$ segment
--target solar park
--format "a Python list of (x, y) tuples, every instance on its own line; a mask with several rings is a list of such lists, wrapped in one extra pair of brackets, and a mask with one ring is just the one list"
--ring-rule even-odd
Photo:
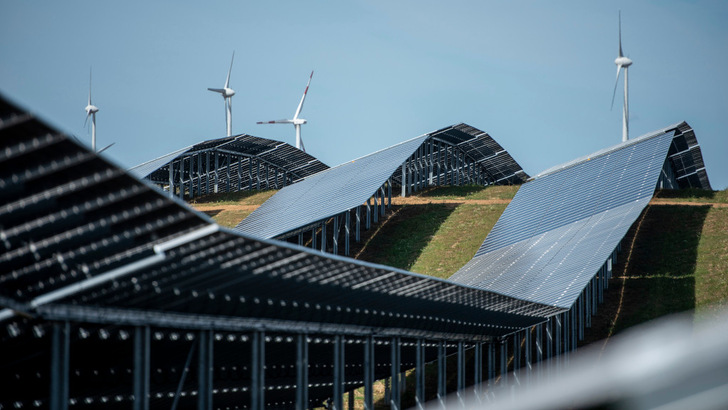
[[(443, 128), (332, 168), (289, 145), (244, 134), (195, 144), (126, 171), (3, 98), (0, 104), (0, 237), (4, 251), (0, 255), (0, 334), (3, 356), (0, 367), (3, 389), (0, 406), (11, 408), (314, 408), (329, 401), (332, 408), (344, 409), (343, 394), (363, 387), (365, 408), (374, 409), (374, 381), (389, 379), (388, 407), (400, 409), (404, 372), (414, 373), (416, 403), (422, 407), (435, 389), (438, 404), (445, 406), (447, 394), (467, 392), (486, 399), (494, 387), (521, 383), (546, 359), (565, 367), (602, 301), (624, 238), (659, 188), (711, 189), (694, 130), (683, 121), (528, 177), (518, 164), (490, 135), (463, 123)], [(349, 244), (384, 217), (395, 195), (406, 196), (432, 186), (518, 184), (520, 189), (470, 262), (446, 280), (348, 258)], [(233, 229), (223, 228), (182, 200), (210, 193), (271, 188), (280, 190)], [(434, 388), (425, 381), (427, 365), (436, 370)], [(447, 379), (455, 377), (456, 390), (448, 390)]]

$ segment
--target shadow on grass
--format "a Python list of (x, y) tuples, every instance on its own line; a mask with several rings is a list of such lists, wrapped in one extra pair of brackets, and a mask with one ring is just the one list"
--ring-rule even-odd
[(409, 270), (421, 254), (439, 228), (455, 210), (455, 206), (446, 204), (414, 205), (393, 206), (384, 223), (380, 220), (378, 224), (373, 224), (370, 230), (362, 232), (362, 242), (352, 244), (351, 255), (358, 259), (403, 269)]
[(647, 207), (642, 216), (631, 228), (622, 243), (622, 249), (602, 305), (592, 321), (592, 328), (587, 333), (586, 343), (600, 340), (625, 329), (669, 314), (692, 310), (696, 308), (696, 294), (695, 275), (699, 244), (705, 220), (710, 210), (708, 206), (652, 205)]

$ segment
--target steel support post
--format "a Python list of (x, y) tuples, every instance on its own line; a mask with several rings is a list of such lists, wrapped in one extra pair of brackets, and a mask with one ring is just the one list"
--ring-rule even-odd
[(198, 362), (198, 410), (211, 410), (213, 405), (212, 389), (213, 385), (213, 344), (214, 336), (212, 330), (201, 330), (198, 335), (199, 339)]
[(366, 207), (366, 220), (365, 229), (367, 229), (367, 230), (371, 228), (371, 216), (372, 210), (371, 201), (371, 197), (367, 198)]
[(227, 159), (226, 174), (227, 179), (226, 182), (226, 192), (230, 192), (231, 190), (231, 162), (232, 158), (230, 154), (225, 155)]
[(265, 333), (261, 331), (254, 331), (252, 337), (251, 362), (251, 409), (256, 410), (263, 410), (265, 406)]
[(407, 193), (410, 194), (414, 191), (412, 189), (413, 181), (413, 169), (411, 169), (412, 160), (408, 157), (407, 164), (408, 168), (407, 177)]
[(198, 152), (197, 157), (197, 192), (198, 196), (202, 195), (203, 190), (202, 183), (202, 154)]
[(447, 393), (446, 384), (447, 369), (446, 368), (446, 342), (442, 341), (438, 341), (437, 376), (437, 396), (439, 403), (440, 401), (441, 406), (445, 406), (445, 398)]
[(380, 208), (381, 216), (384, 217), (386, 213), (386, 205), (385, 201), (386, 197), (386, 193), (384, 185), (380, 187), (381, 195), (380, 199), (381, 203), (379, 204), (381, 204)]
[(581, 341), (584, 339), (584, 322), (585, 324), (584, 317), (584, 293), (583, 291), (578, 299), (578, 340)]
[(586, 328), (591, 328), (591, 287), (590, 285), (586, 287), (585, 288), (584, 298), (585, 314), (585, 324)]
[(260, 161), (257, 157), (256, 160), (256, 190), (260, 191)]
[(218, 193), (219, 191), (219, 153), (215, 150), (214, 157), (215, 161), (214, 172), (214, 193)]
[(520, 332), (518, 332), (513, 335), (513, 366), (512, 370), (514, 377), (516, 383), (520, 383), (519, 375), (521, 366), (522, 349), (521, 344), (522, 340), (522, 336)]
[(251, 157), (249, 158), (248, 159), (248, 182), (249, 180), (248, 186), (248, 190), (251, 191), (253, 190), (253, 173), (252, 169), (253, 163), (253, 158)]
[(184, 158), (180, 158), (179, 163), (179, 197), (180, 199), (184, 199), (184, 194), (185, 186), (183, 176), (184, 178)]
[(387, 181), (387, 198), (388, 200), (387, 205), (387, 209), (391, 210), (392, 202), (392, 185), (393, 179), (391, 176)]
[(70, 356), (70, 325), (69, 322), (53, 323), (51, 353), (50, 410), (63, 410), (68, 409), (69, 399), (69, 378), (70, 374), (69, 370)]
[(345, 256), (349, 256), (350, 252), (350, 234), (351, 228), (350, 230), (351, 220), (351, 210), (347, 210), (345, 213), (345, 250), (344, 254)]
[(406, 195), (406, 161), (402, 163), (401, 170), (401, 197), (405, 197)]
[[(240, 191), (242, 190), (242, 157), (238, 157), (237, 172), (237, 190)], [(276, 189), (277, 187), (277, 178), (276, 180)], [(276, 178), (277, 176), (277, 171), (276, 173)]]
[(209, 194), (210, 192), (210, 152), (206, 150), (205, 155), (206, 159), (205, 160), (205, 194)]
[(415, 393), (416, 409), (424, 409), (425, 397), (425, 341), (422, 339), (418, 339), (416, 343), (416, 354), (415, 377)]
[(481, 385), (483, 381), (483, 370), (482, 343), (477, 342), (474, 347), (474, 385), (473, 392), (479, 401), (481, 398), (482, 391), (481, 389)]
[(561, 344), (562, 324), (560, 318), (561, 315), (554, 316), (555, 319), (553, 332), (555, 337), (554, 346), (554, 354), (556, 358), (557, 367), (560, 366), (561, 360), (562, 345)]
[(344, 373), (345, 359), (344, 343), (343, 336), (337, 334), (334, 338), (334, 358), (333, 362), (334, 366), (333, 383), (333, 410), (343, 410), (343, 400), (345, 377)]
[(543, 332), (544, 324), (542, 323), (537, 325), (536, 326), (536, 332), (535, 339), (536, 351), (535, 349), (536, 356), (535, 361), (537, 364), (537, 375), (536, 380), (540, 380), (542, 376), (543, 372), (542, 372), (544, 356), (543, 336)]
[(487, 352), (487, 373), (488, 387), (490, 388), (494, 387), (495, 383), (496, 371), (496, 351), (495, 344), (491, 342), (486, 344)]
[(598, 303), (603, 303), (604, 284), (605, 266), (603, 265), (599, 272), (598, 281)]
[(462, 399), (462, 395), (465, 388), (466, 381), (465, 378), (465, 354), (464, 343), (460, 340), (457, 345), (457, 391), (458, 397)]
[(265, 184), (265, 189), (270, 189), (270, 168), (269, 164), (266, 164), (265, 167), (265, 179), (266, 177)]
[(373, 203), (372, 216), (373, 214), (373, 221), (375, 224), (378, 223), (379, 219), (379, 211), (378, 206), (379, 208), (379, 201), (378, 203), (379, 197), (379, 189), (377, 189), (374, 194)]
[(439, 187), (441, 184), (442, 162), (442, 155), (441, 144), (438, 142), (436, 142), (436, 157), (437, 157), (436, 161), (437, 169), (436, 179), (436, 183)]
[(356, 208), (355, 215), (356, 224), (355, 225), (355, 239), (357, 243), (361, 240), (361, 214), (360, 209), (361, 211), (361, 206), (358, 205)]
[(553, 323), (554, 321), (552, 316), (546, 323), (546, 344), (545, 342), (546, 348), (546, 359), (549, 359), (553, 357), (553, 348), (554, 344), (553, 329)]
[(322, 252), (326, 252), (327, 242), (327, 238), (326, 221), (321, 222), (321, 250)]
[(507, 341), (508, 340), (504, 339), (500, 341), (500, 366), (501, 386), (508, 385), (508, 358), (507, 345)]
[(609, 284), (609, 278), (611, 278), (613, 269), (612, 261), (612, 257), (607, 260), (606, 272), (604, 284), (604, 288), (608, 290)]
[(189, 159), (190, 163), (189, 164), (189, 199), (194, 198), (194, 176), (193, 178), (194, 172), (193, 166), (194, 164), (194, 156), (190, 156)]
[(374, 356), (374, 341), (372, 336), (368, 336), (365, 340), (364, 347), (364, 410), (374, 410), (373, 388), (375, 373), (375, 366), (376, 364)]
[(133, 410), (149, 410), (150, 386), (150, 328), (147, 326), (137, 326), (134, 331), (134, 353), (133, 393), (134, 397)]
[(597, 287), (597, 279), (598, 278), (594, 277), (590, 280), (591, 286), (591, 305), (592, 315), (596, 315), (597, 313), (597, 300), (598, 302), (597, 296), (598, 292)]
[(333, 227), (332, 238), (333, 242), (332, 246), (333, 254), (336, 255), (338, 254), (338, 246), (339, 224), (339, 216), (335, 215), (333, 219)]
[(169, 176), (169, 196), (173, 198), (175, 190), (174, 187), (174, 180), (173, 176), (174, 170), (174, 163), (173, 161), (168, 164)]
[(317, 232), (317, 228), (315, 225), (312, 229), (312, 242), (311, 246), (314, 251), (317, 247), (317, 235), (316, 230)]
[[(563, 313), (562, 325), (563, 331), (563, 346), (564, 344), (563, 352), (567, 354), (570, 350), (571, 339), (570, 332), (572, 327), (570, 323), (570, 316), (569, 311)], [(566, 354), (564, 357), (566, 358)]]
[(524, 368), (524, 374), (522, 374), (521, 378), (524, 382), (525, 385), (529, 385), (531, 376), (532, 366), (532, 333), (533, 328), (527, 328), (524, 332), (524, 353), (523, 357), (524, 361), (523, 370)]
[(401, 392), (400, 375), (401, 352), (400, 343), (400, 337), (393, 337), (390, 344), (391, 350), (391, 385), (390, 408), (396, 410), (400, 409)]
[(577, 346), (577, 338), (579, 331), (583, 331), (580, 327), (580, 323), (577, 322), (577, 306), (573, 306), (571, 310), (570, 318), (571, 326), (570, 325), (571, 331), (571, 341), (570, 346), (572, 351), (575, 351)]

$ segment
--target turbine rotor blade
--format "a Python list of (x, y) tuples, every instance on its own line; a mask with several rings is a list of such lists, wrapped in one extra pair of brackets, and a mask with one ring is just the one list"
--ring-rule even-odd
[(96, 153), (99, 154), (101, 153), (115, 144), (116, 143), (112, 143), (103, 148), (97, 151)]
[(620, 71), (622, 67), (623, 66), (619, 65), (617, 67), (617, 74), (614, 87), (612, 100), (610, 108), (610, 112), (613, 108), (614, 100), (615, 99), (616, 91), (618, 83)]
[(279, 120), (263, 121), (256, 122), (256, 124), (284, 124), (291, 123), (294, 121), (287, 119), (283, 119)]
[(308, 91), (312, 77), (314, 72), (312, 71), (311, 73), (301, 100), (294, 116), (294, 120), (297, 119), (301, 111)]
[(230, 67), (229, 69), (224, 88), (229, 88), (229, 82), (232, 68), (233, 64), (235, 51), (233, 51)]
[(210, 91), (216, 92), (222, 94), (224, 93), (224, 89), (210, 88), (207, 89)]
[(86, 128), (87, 126), (88, 119), (91, 114), (92, 113), (88, 112), (85, 118), (83, 127)]
[(621, 40), (621, 9), (619, 12), (619, 52), (618, 56), (623, 58), (623, 54)]
[(88, 101), (88, 105), (91, 105), (91, 97), (92, 79), (92, 70), (90, 67), (89, 82), (89, 90)]

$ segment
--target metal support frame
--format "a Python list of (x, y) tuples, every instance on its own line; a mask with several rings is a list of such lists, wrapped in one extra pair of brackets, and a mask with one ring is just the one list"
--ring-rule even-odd
[(483, 368), (482, 343), (476, 343), (474, 347), (474, 367), (473, 392), (478, 401), (480, 400), (482, 393), (481, 385), (483, 381)]
[(150, 336), (151, 332), (149, 326), (137, 326), (134, 331), (134, 346), (133, 395), (134, 397), (133, 410), (149, 410), (150, 388)]
[(216, 150), (214, 153), (215, 166), (214, 173), (214, 193), (218, 193), (219, 191), (219, 154)]
[(374, 338), (371, 336), (367, 336), (364, 343), (364, 410), (374, 410), (373, 389), (375, 374), (375, 368), (376, 364), (374, 354)]
[(445, 402), (445, 398), (447, 393), (446, 384), (446, 342), (442, 341), (438, 342), (437, 375), (437, 398), (440, 403), (444, 408)]
[(345, 377), (344, 371), (345, 361), (344, 337), (341, 335), (336, 335), (334, 338), (333, 379), (333, 410), (343, 410), (343, 400)]
[(490, 388), (494, 387), (496, 375), (496, 351), (494, 343), (487, 343), (486, 347), (487, 351), (487, 373), (488, 387)]
[(296, 410), (306, 410), (308, 407), (308, 339), (307, 334), (305, 333), (297, 335), (297, 347), (296, 386)]
[(465, 371), (465, 353), (464, 344), (461, 340), (457, 344), (457, 392), (458, 398), (462, 401), (463, 397), (462, 396), (465, 389), (466, 382)]
[(252, 336), (251, 363), (251, 409), (256, 410), (263, 410), (265, 406), (265, 333), (262, 331), (255, 331)]
[(501, 375), (500, 385), (503, 386), (508, 384), (508, 363), (507, 340), (503, 338), (500, 342), (500, 377)]
[(70, 323), (66, 321), (61, 323), (54, 323), (52, 333), (51, 358), (51, 367), (50, 410), (63, 410), (68, 409), (69, 399), (69, 378), (70, 374), (69, 370), (70, 354)]
[(415, 400), (417, 409), (424, 409), (425, 397), (425, 341), (422, 339), (417, 339), (416, 344), (416, 353), (415, 376)]
[(198, 334), (199, 339), (198, 360), (198, 410), (211, 410), (213, 405), (213, 394), (212, 390), (213, 384), (213, 346), (214, 336), (212, 330), (201, 330)]
[(401, 341), (399, 337), (393, 337), (390, 342), (391, 354), (391, 385), (390, 404), (390, 408), (396, 410), (400, 409), (401, 392), (400, 375), (401, 351)]

